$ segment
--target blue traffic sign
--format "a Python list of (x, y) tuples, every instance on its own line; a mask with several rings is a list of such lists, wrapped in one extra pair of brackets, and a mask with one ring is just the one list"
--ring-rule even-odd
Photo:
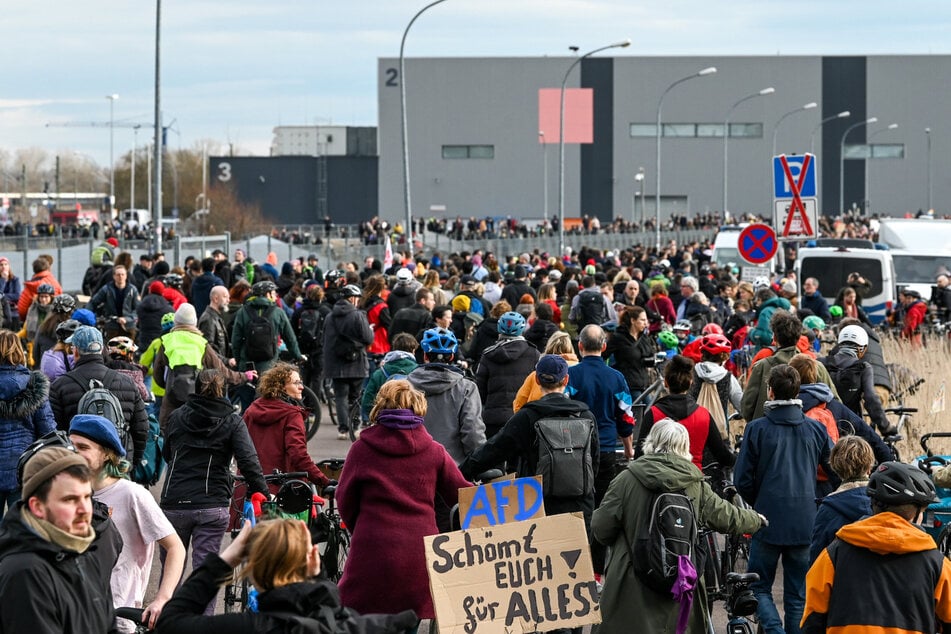
[[(817, 197), (816, 160), (814, 155), (807, 154), (799, 156), (785, 156), (786, 163), (788, 164), (789, 172), (798, 187), (798, 196), (805, 198)], [(794, 198), (795, 193), (782, 163), (783, 155), (773, 157), (774, 199), (790, 199)], [(811, 156), (805, 175), (801, 173), (806, 156)]]

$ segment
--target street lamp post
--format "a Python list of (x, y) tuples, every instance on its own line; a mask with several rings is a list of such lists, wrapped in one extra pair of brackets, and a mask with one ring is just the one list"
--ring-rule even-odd
[(136, 209), (135, 200), (135, 182), (137, 142), (137, 135), (140, 125), (134, 125), (133, 127), (134, 139), (131, 156), (130, 183), (130, 209)]
[(543, 212), (544, 222), (547, 230), (549, 216), (548, 215), (548, 179), (547, 156), (547, 148), (546, 137), (544, 131), (539, 131), (539, 136), (543, 151)]
[(109, 134), (110, 166), (110, 216), (112, 215), (115, 204), (115, 191), (114, 168), (114, 103), (119, 98), (118, 94), (105, 95), (109, 101), (110, 107)]
[(656, 188), (655, 195), (656, 235), (656, 246), (658, 251), (660, 250), (661, 184), (661, 147), (662, 125), (662, 108), (664, 99), (669, 92), (676, 86), (689, 80), (717, 73), (716, 67), (707, 67), (690, 75), (677, 80), (668, 86), (663, 92), (658, 102), (655, 133), (656, 139), (656, 163), (655, 184)]
[(162, 213), (162, 152), (163, 148), (160, 89), (160, 58), (161, 8), (161, 0), (156, 0), (155, 68), (154, 89), (154, 138), (152, 150), (154, 154), (153, 159), (154, 164), (152, 188), (152, 216), (154, 235), (154, 242), (153, 253), (159, 253), (162, 249), (162, 227), (161, 223)]
[[(644, 194), (645, 172), (643, 167), (639, 167), (638, 171), (634, 178), (636, 182), (638, 182), (640, 191), (641, 207), (641, 231), (643, 231), (646, 220), (646, 214), (644, 202)], [(632, 216), (632, 222), (636, 221)], [(635, 198), (637, 193), (635, 192)]]
[(446, 0), (435, 0), (425, 6), (416, 13), (407, 25), (403, 34), (400, 47), (399, 63), (400, 102), (402, 123), (401, 131), (403, 162), (404, 192), (404, 200), (406, 223), (405, 232), (407, 245), (412, 253), (413, 248), (412, 233), (413, 219), (411, 201), (408, 141), (407, 128), (406, 95), (406, 87), (404, 58), (405, 42), (410, 29), (416, 20), (428, 9), (445, 1)]
[(723, 195), (722, 210), (725, 215), (728, 208), (728, 154), (729, 128), (730, 118), (737, 107), (743, 103), (756, 97), (769, 95), (775, 93), (775, 87), (768, 87), (761, 90), (743, 97), (734, 103), (728, 111), (725, 117), (723, 132), (724, 139), (723, 158)]
[(932, 191), (932, 146), (931, 127), (925, 128), (927, 144), (927, 195), (928, 211), (933, 210)]
[(878, 121), (877, 117), (872, 117), (862, 121), (858, 122), (848, 127), (843, 134), (840, 143), (840, 180), (839, 184), (840, 190), (840, 205), (839, 212), (844, 214), (845, 206), (844, 183), (844, 167), (845, 163), (844, 150), (846, 138), (851, 131), (861, 126), (870, 124)]
[(574, 60), (565, 73), (561, 87), (560, 100), (559, 145), (559, 259), (565, 255), (565, 212), (564, 208), (565, 186), (564, 182), (565, 178), (565, 142), (564, 138), (565, 122), (565, 105), (567, 81), (573, 69), (585, 59), (599, 52), (614, 48), (624, 48), (630, 46), (630, 39), (600, 47), (592, 50)]
[(815, 135), (825, 123), (840, 118), (847, 118), (851, 115), (850, 111), (846, 110), (829, 117), (822, 119), (813, 129), (810, 135), (810, 153), (815, 154), (814, 149), (814, 145)]
[(770, 158), (777, 155), (777, 135), (779, 127), (784, 120), (792, 115), (802, 111), (813, 109), (819, 105), (815, 102), (810, 102), (788, 112), (781, 116), (774, 126), (772, 137), (772, 154)]
[(865, 215), (871, 215), (870, 194), (869, 165), (873, 153), (871, 141), (874, 137), (884, 132), (896, 129), (900, 126), (896, 123), (892, 123), (885, 128), (876, 131), (868, 135), (866, 140), (867, 154), (865, 161), (864, 170), (865, 196), (866, 196), (865, 207)]

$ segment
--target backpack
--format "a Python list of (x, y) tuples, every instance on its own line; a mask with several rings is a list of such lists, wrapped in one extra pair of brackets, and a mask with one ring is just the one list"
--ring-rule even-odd
[(541, 418), (533, 424), (538, 442), (538, 460), (536, 474), (542, 476), (544, 497), (577, 497), (589, 495), (594, 491), (594, 473), (591, 452), (591, 439), (594, 423), (590, 418), (575, 417), (551, 417)]
[(343, 362), (353, 362), (359, 359), (360, 355), (363, 350), (364, 346), (360, 343), (344, 335), (338, 333), (338, 335), (333, 342), (332, 347), (332, 351), (335, 357)]
[(600, 325), (607, 321), (607, 312), (604, 301), (604, 296), (596, 289), (587, 289), (578, 294), (578, 317), (576, 320), (579, 329), (591, 324)]
[(710, 323), (710, 314), (699, 312), (687, 318), (691, 325), (691, 335), (700, 336), (704, 327)]
[(725, 439), (727, 439), (726, 417), (716, 384), (705, 381), (701, 381), (702, 385), (696, 398), (697, 405), (707, 410), (715, 423), (721, 436)]
[(470, 300), (470, 305), (469, 312), (485, 317), (484, 307), (481, 301), (478, 297), (469, 296), (471, 301)]
[(698, 523), (692, 502), (685, 492), (655, 491), (647, 505), (647, 522), (638, 527), (633, 548), (630, 555), (634, 571), (638, 578), (656, 592), (671, 596), (673, 587), (679, 576), (680, 556), (688, 556), (697, 571), (702, 571), (705, 557), (699, 542)]
[(166, 386), (165, 394), (179, 404), (185, 403), (190, 395), (195, 393), (197, 376), (200, 369), (193, 366), (183, 365), (168, 369), (165, 380)]
[(312, 354), (320, 349), (322, 341), (322, 337), (324, 316), (316, 309), (309, 308), (301, 311), (299, 318), (299, 332), (298, 341), (301, 351), (307, 354)]
[(152, 486), (158, 482), (166, 465), (162, 454), (165, 442), (161, 431), (159, 422), (155, 416), (150, 414), (149, 421), (148, 435), (142, 460), (133, 466), (131, 477), (132, 481), (147, 486)]
[(839, 396), (840, 401), (855, 413), (862, 415), (861, 403), (863, 391), (862, 374), (868, 362), (860, 361), (845, 368), (840, 369), (830, 368), (830, 374)]
[(277, 353), (277, 335), (270, 317), (276, 306), (272, 305), (262, 310), (258, 307), (248, 306), (247, 309), (250, 319), (247, 332), (245, 354), (248, 361), (255, 362), (261, 362), (273, 360)]
[(121, 403), (117, 396), (98, 379), (90, 379), (86, 387), (76, 378), (67, 374), (75, 382), (85, 391), (77, 405), (77, 414), (89, 414), (101, 416), (109, 420), (115, 425), (120, 441), (124, 447), (129, 447), (129, 427), (124, 416)]
[[(826, 403), (820, 402), (814, 407), (803, 413), (806, 417), (817, 421), (822, 424), (834, 444), (838, 441), (840, 435), (836, 418), (827, 407)], [(828, 481), (828, 476), (820, 465), (817, 474), (817, 479), (821, 481)]]

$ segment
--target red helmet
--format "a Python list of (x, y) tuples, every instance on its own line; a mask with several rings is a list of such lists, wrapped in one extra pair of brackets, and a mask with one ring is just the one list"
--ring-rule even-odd
[(701, 335), (716, 334), (720, 335), (724, 335), (724, 332), (721, 326), (715, 323), (709, 323), (702, 328)]
[(732, 348), (730, 342), (723, 334), (706, 334), (702, 337), (701, 350), (709, 354), (714, 355), (725, 353), (729, 353)]

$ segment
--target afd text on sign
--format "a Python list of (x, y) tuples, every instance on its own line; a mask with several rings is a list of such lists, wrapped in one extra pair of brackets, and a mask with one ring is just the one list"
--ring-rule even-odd
[[(794, 156), (781, 155), (773, 158), (773, 169), (774, 199), (794, 199), (795, 194), (785, 172), (782, 162), (782, 157), (785, 156), (787, 164), (792, 176), (799, 185), (799, 196), (812, 198), (817, 196), (816, 157), (808, 153), (801, 156)], [(810, 157), (807, 165), (805, 174), (802, 174), (802, 169), (807, 156)]]

